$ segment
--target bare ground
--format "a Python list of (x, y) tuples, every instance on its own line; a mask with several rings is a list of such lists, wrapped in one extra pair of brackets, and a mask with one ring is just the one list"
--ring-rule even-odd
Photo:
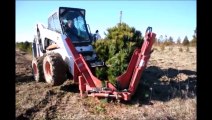
[(74, 85), (70, 80), (66, 81), (63, 85), (54, 87), (49, 86), (47, 83), (42, 82), (38, 83), (33, 80), (31, 68), (31, 55), (17, 50), (16, 53), (16, 119), (28, 119), (32, 120), (41, 119), (56, 119), (54, 120), (63, 119), (86, 119), (90, 120), (97, 119), (117, 119), (115, 120), (130, 119), (135, 120), (139, 119), (164, 120), (196, 120), (196, 80), (197, 82), (196, 73), (196, 48), (191, 47), (188, 49), (185, 47), (181, 47), (183, 51), (180, 53), (180, 46), (166, 47), (165, 50), (157, 46), (151, 57), (147, 68), (144, 72), (136, 93), (130, 102), (122, 102), (112, 101), (104, 99), (100, 100), (90, 97), (84, 98), (80, 98), (78, 88), (78, 86)]

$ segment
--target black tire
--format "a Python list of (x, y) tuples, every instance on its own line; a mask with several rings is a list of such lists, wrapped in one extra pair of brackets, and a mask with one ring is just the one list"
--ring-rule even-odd
[(51, 84), (52, 86), (61, 85), (66, 79), (66, 74), (67, 68), (65, 64), (65, 63), (60, 55), (61, 54), (56, 53), (52, 53), (50, 54), (49, 54), (44, 58), (43, 65), (44, 76), (47, 83)]
[(32, 63), (32, 69), (34, 78), (36, 82), (39, 82), (44, 81), (43, 65), (43, 60), (45, 56), (42, 56), (38, 58), (33, 58)]

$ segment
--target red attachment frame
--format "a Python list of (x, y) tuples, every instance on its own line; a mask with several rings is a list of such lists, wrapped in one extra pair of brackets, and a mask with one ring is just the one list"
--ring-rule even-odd
[(152, 28), (148, 27), (144, 40), (143, 44), (141, 48), (142, 49), (136, 49), (133, 54), (128, 67), (125, 73), (124, 73), (118, 77), (117, 76), (117, 81), (118, 85), (123, 91), (116, 90), (118, 89), (110, 83), (108, 81), (106, 84), (106, 88), (103, 88), (102, 85), (101, 81), (93, 75), (84, 59), (82, 55), (78, 53), (71, 41), (70, 38), (66, 38), (66, 42), (68, 46), (70, 51), (72, 52), (75, 64), (74, 75), (74, 81), (79, 84), (80, 95), (82, 96), (86, 92), (88, 96), (99, 97), (112, 97), (118, 99), (122, 99), (127, 101), (131, 99), (131, 97), (135, 92), (141, 77), (143, 71), (146, 67), (148, 61), (150, 57), (151, 51), (152, 46), (156, 35), (155, 33), (152, 33)]

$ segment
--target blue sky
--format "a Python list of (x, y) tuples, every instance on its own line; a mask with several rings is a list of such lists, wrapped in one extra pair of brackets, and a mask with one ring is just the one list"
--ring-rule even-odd
[(89, 25), (92, 33), (93, 33), (98, 29), (101, 36), (104, 37), (104, 32), (107, 32), (107, 28), (115, 26), (120, 20), (120, 11), (122, 11), (122, 21), (128, 24), (129, 26), (134, 27), (139, 30), (144, 34), (147, 27), (150, 26), (153, 28), (153, 32), (157, 33), (157, 39), (162, 35), (165, 39), (165, 35), (173, 37), (174, 41), (179, 37), (183, 40), (186, 35), (190, 41), (191, 38), (192, 40), (192, 36), (196, 27), (196, 0), (180, 1), (167, 1), (169, 0), (158, 1), (154, 0), (150, 1), (92, 1), (56, 1), (39, 1), (41, 0), (36, 1), (16, 0), (16, 41), (32, 41), (33, 39), (35, 23), (39, 22), (44, 23), (47, 27), (48, 16), (60, 6), (67, 7), (82, 8), (86, 10), (86, 21)]

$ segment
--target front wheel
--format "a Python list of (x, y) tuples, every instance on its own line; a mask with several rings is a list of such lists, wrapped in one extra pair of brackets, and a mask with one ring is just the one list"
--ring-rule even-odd
[(66, 79), (66, 71), (67, 71), (65, 63), (62, 58), (60, 54), (56, 53), (53, 53), (48, 55), (44, 58), (43, 65), (43, 69), (46, 82), (54, 86), (57, 85), (61, 85)]

